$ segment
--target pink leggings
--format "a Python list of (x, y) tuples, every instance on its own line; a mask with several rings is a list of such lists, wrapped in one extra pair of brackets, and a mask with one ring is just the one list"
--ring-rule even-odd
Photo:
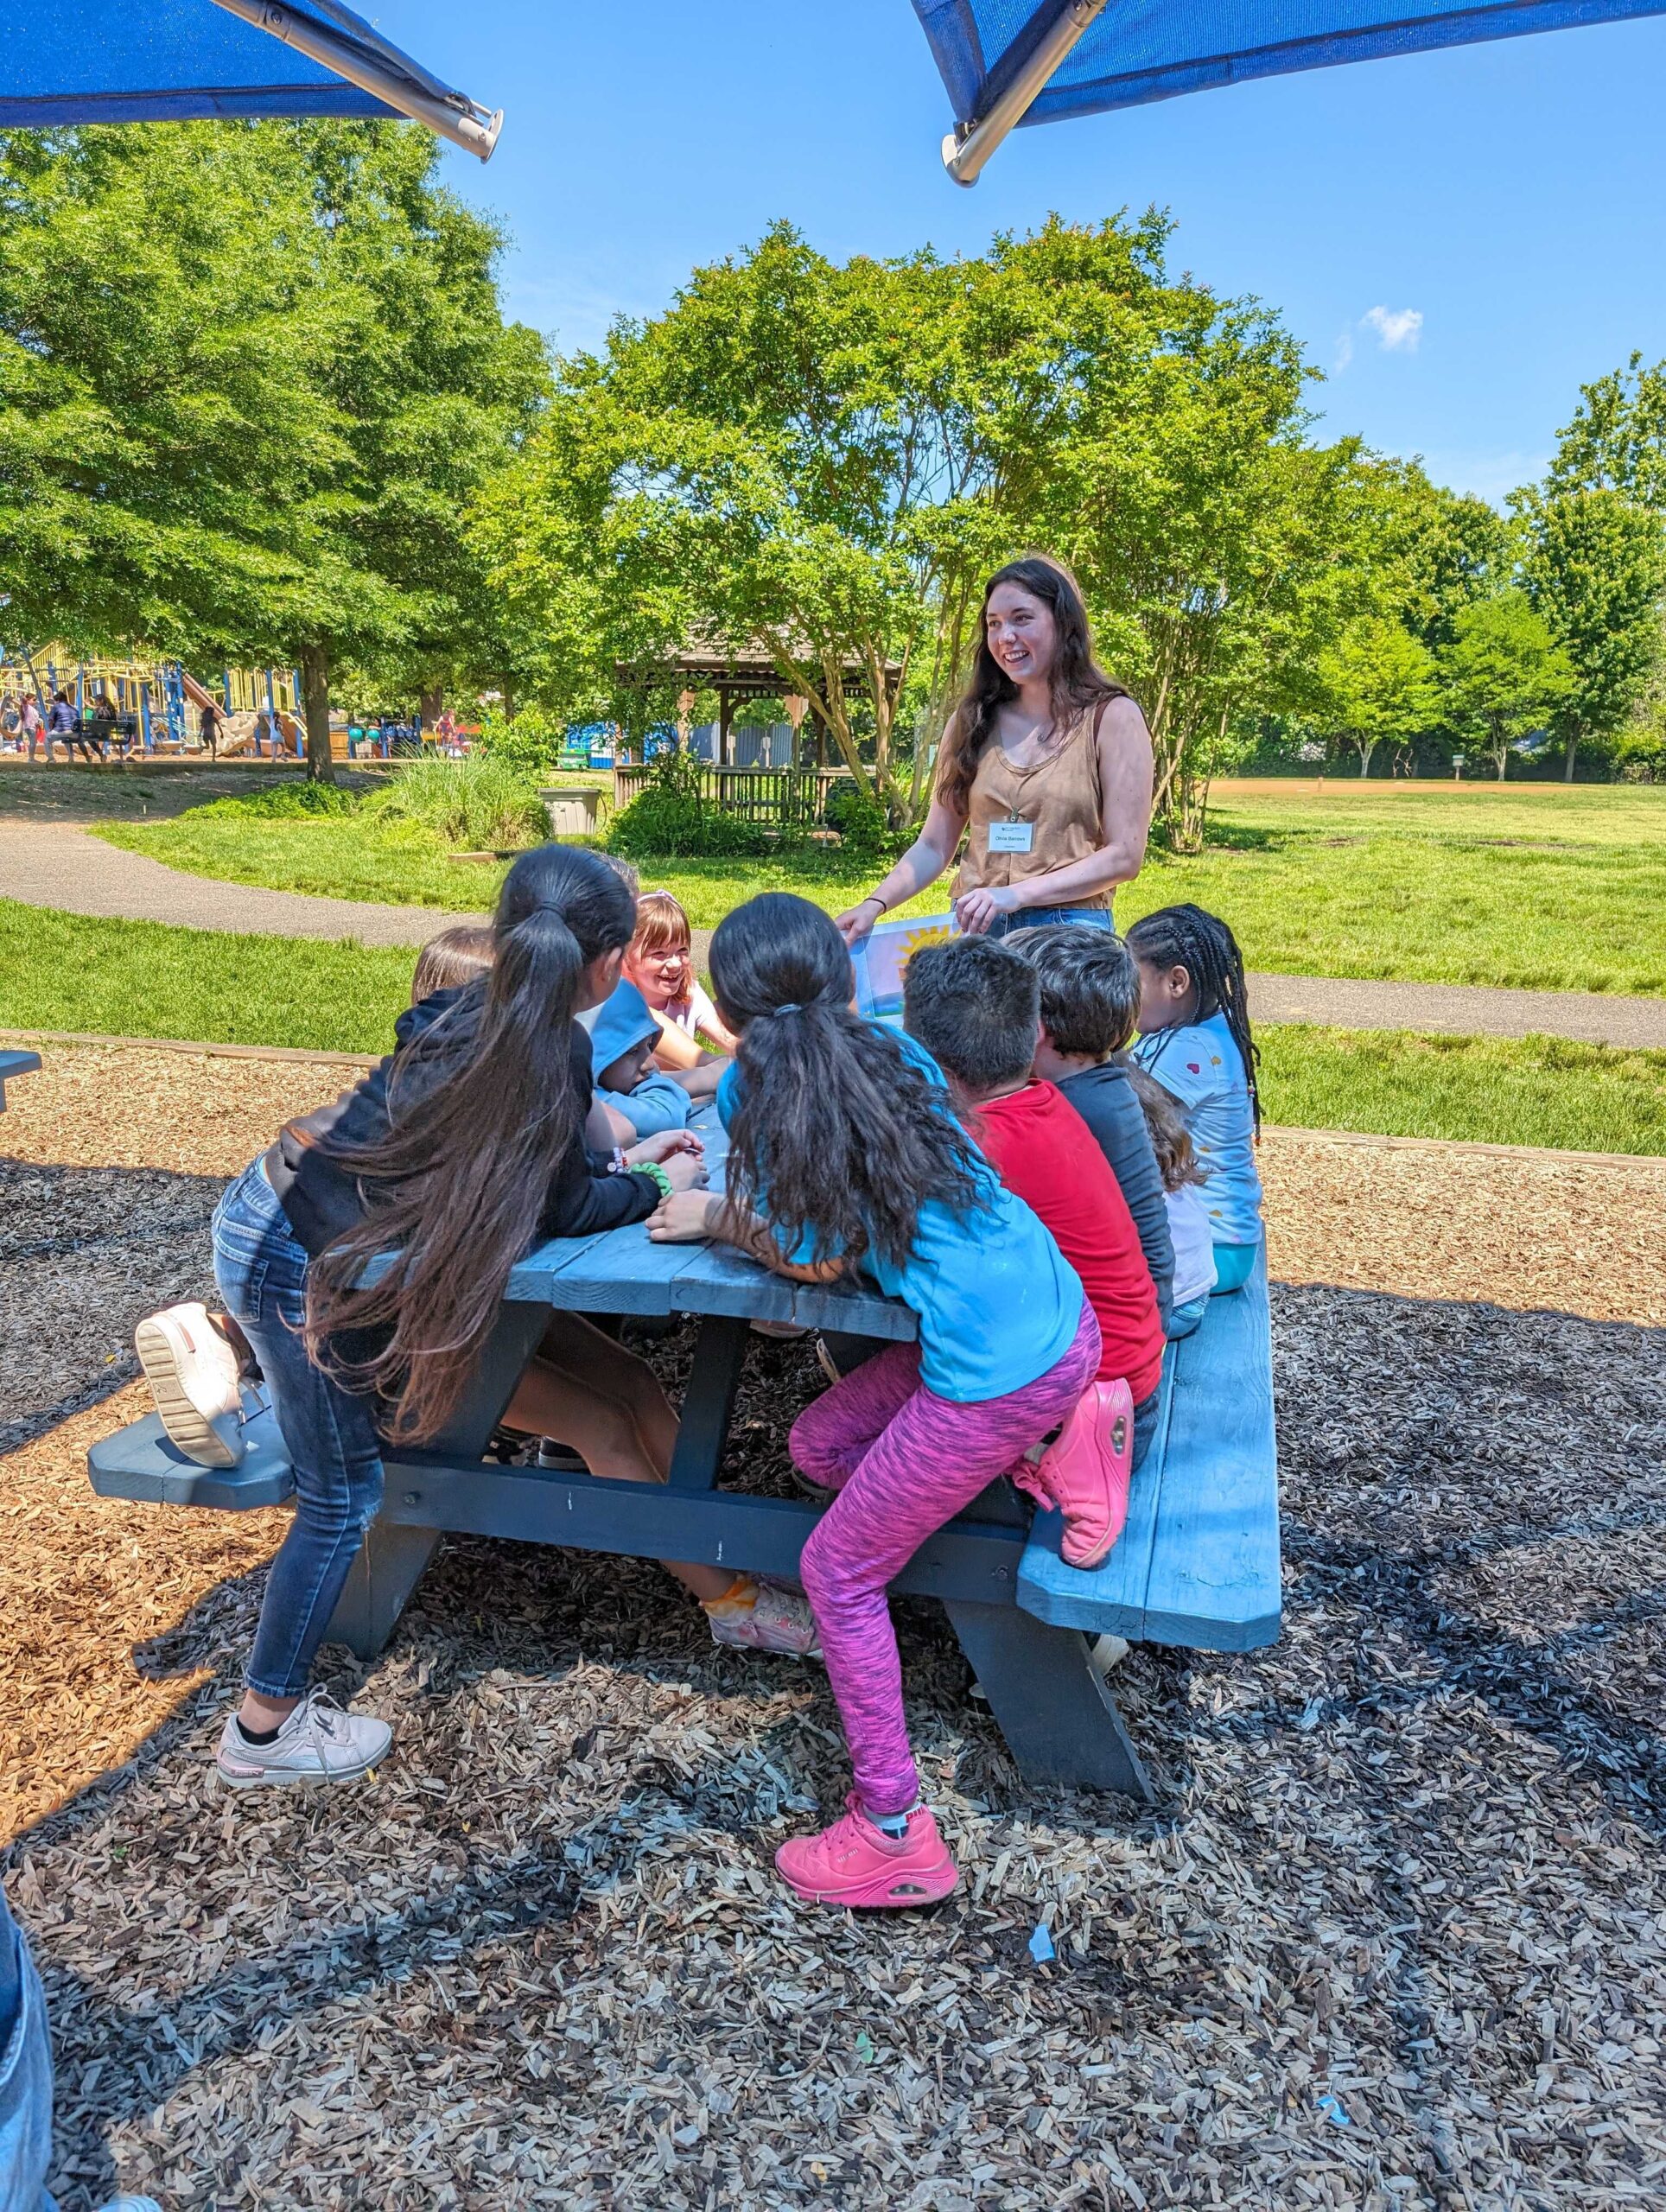
[(1098, 1369), (1101, 1348), (1097, 1321), (1085, 1300), (1075, 1341), (1055, 1366), (1023, 1389), (983, 1402), (950, 1402), (921, 1383), (917, 1344), (894, 1344), (855, 1370), (808, 1408), (793, 1426), (789, 1443), (794, 1464), (810, 1480), (839, 1492), (804, 1548), (799, 1572), (818, 1627), (830, 1682), (850, 1747), (857, 1795), (866, 1811), (880, 1817), (911, 1808), (921, 1794), (905, 1725), (899, 1653), (888, 1611), (887, 1587), (921, 1545), (1065, 1417)]

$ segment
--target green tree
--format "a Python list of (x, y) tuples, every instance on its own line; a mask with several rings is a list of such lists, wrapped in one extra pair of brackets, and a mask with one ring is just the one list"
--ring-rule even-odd
[(1426, 646), (1398, 621), (1369, 615), (1356, 618), (1319, 656), (1318, 675), (1328, 697), (1331, 727), (1359, 754), (1361, 779), (1369, 775), (1370, 760), (1378, 742), (1402, 742), (1427, 730), (1439, 717), (1440, 705), (1434, 660)]
[(1661, 600), (1666, 587), (1666, 536), (1661, 518), (1614, 488), (1523, 495), (1521, 503), (1532, 537), (1526, 575), (1530, 595), (1567, 654), (1574, 680), (1557, 717), (1566, 741), (1565, 777), (1571, 783), (1581, 741), (1610, 741), (1624, 728), (1657, 664), (1661, 650)]
[(302, 312), (309, 270), (296, 247), (312, 223), (307, 181), (293, 162), (269, 162), (266, 134), (251, 126), (195, 124), (131, 130), (0, 133), (0, 587), (10, 594), (12, 634), (116, 651), (131, 641), (219, 665), (265, 631), (268, 599), (296, 577), (283, 512), (291, 484), (325, 485), (347, 456), (333, 410), (320, 406), (310, 372), (315, 334)]
[(1221, 745), (1241, 701), (1311, 659), (1313, 624), (1343, 572), (1327, 537), (1357, 491), (1354, 448), (1316, 456), (1301, 444), (1301, 357), (1273, 317), (1165, 274), (1166, 225), (1153, 218), (1077, 229), (1052, 220), (1033, 237), (1000, 238), (978, 259), (828, 262), (784, 226), (737, 259), (696, 271), (664, 317), (617, 327), (604, 353), (561, 363), (556, 401), (522, 460), (482, 499), (482, 528), (517, 630), (543, 643), (542, 691), (554, 702), (626, 671), (639, 704), (617, 693), (619, 719), (660, 717), (671, 704), (670, 658), (690, 636), (765, 645), (789, 691), (806, 695), (858, 784), (897, 823), (919, 811), (944, 717), (969, 669), (980, 585), (990, 569), (1034, 543), (1049, 546), (1078, 567), (1108, 658), (1142, 690), (1162, 750), (1164, 800), (1182, 789), (1178, 764)]
[(1439, 656), (1447, 721), (1462, 740), (1494, 766), (1497, 779), (1504, 781), (1510, 747), (1551, 721), (1574, 689), (1574, 675), (1567, 658), (1523, 590), (1514, 588), (1472, 603), (1457, 616), (1453, 643)]
[(1571, 422), (1560, 432), (1556, 453), (1547, 475), (1546, 488), (1552, 495), (1609, 488), (1658, 513), (1666, 513), (1666, 361), (1644, 367), (1640, 353), (1633, 353), (1625, 371), (1617, 371), (1581, 387), (1581, 403)]
[(329, 778), (329, 670), (345, 661), (411, 691), (467, 670), (502, 667), (508, 652), (465, 520), (468, 503), (534, 419), (546, 383), (542, 348), (532, 333), (504, 326), (491, 271), (498, 236), (438, 184), (435, 143), (414, 125), (320, 124), (183, 124), (0, 137), (0, 556), (21, 630), (93, 644), (142, 644), (190, 659), (282, 658), (302, 668), (311, 772)]

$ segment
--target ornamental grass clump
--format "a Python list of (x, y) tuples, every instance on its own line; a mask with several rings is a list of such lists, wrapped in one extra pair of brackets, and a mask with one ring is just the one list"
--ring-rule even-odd
[(498, 851), (520, 849), (542, 842), (549, 834), (547, 813), (534, 788), (508, 765), (483, 753), (456, 760), (429, 758), (412, 760), (366, 805), (387, 819), (420, 825), (457, 850)]

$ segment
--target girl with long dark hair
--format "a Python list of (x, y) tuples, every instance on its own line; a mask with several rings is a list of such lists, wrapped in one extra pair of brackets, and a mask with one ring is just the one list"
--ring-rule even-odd
[(1152, 806), (1152, 747), (1143, 715), (1132, 696), (1098, 669), (1080, 589), (1062, 563), (1032, 555), (1005, 565), (987, 584), (972, 678), (944, 734), (933, 802), (918, 839), (872, 893), (837, 918), (848, 944), (858, 944), (886, 912), (913, 897), (941, 875), (967, 840), (952, 899), (962, 931), (1002, 937), (1013, 929), (1065, 921), (1110, 929), (1114, 889), (1137, 875), (1144, 855)]
[(1031, 1209), (1006, 1192), (955, 1117), (938, 1066), (913, 1040), (853, 1014), (849, 950), (822, 911), (792, 894), (765, 893), (730, 913), (712, 938), (710, 965), (717, 1010), (739, 1042), (717, 1096), (730, 1141), (725, 1193), (678, 1192), (658, 1209), (648, 1232), (658, 1241), (722, 1237), (788, 1274), (868, 1280), (914, 1310), (919, 1341), (890, 1346), (844, 1378), (800, 1416), (790, 1437), (794, 1464), (834, 1498), (801, 1554), (800, 1569), (852, 1754), (855, 1785), (846, 1815), (820, 1834), (783, 1846), (776, 1864), (804, 1899), (873, 1907), (914, 1906), (947, 1895), (957, 1871), (921, 1795), (904, 1723), (899, 1654), (887, 1606), (887, 1586), (921, 1544), (1071, 1413), (1100, 1363), (1099, 1330), (1079, 1281)]
[[(227, 1719), (216, 1759), (220, 1777), (233, 1786), (348, 1780), (378, 1763), (391, 1740), (386, 1722), (334, 1707), (308, 1687), (310, 1669), (382, 1490), (381, 1434), (407, 1446), (432, 1444), (456, 1411), (517, 1259), (542, 1237), (593, 1233), (646, 1217), (664, 1198), (704, 1180), (699, 1140), (669, 1131), (607, 1163), (586, 1153), (583, 1133), (591, 1100), (590, 1043), (574, 1017), (608, 997), (634, 926), (634, 897), (614, 868), (587, 851), (547, 845), (521, 856), (505, 880), (493, 925), (491, 967), (470, 982), (427, 996), (399, 1017), (396, 1052), (332, 1105), (289, 1124), (221, 1199), (213, 1224), (216, 1278), (228, 1313), (247, 1334), (296, 1473), (296, 1518), (271, 1566), (239, 1712)], [(507, 1425), (574, 1445), (596, 1474), (664, 1481), (677, 1433), (677, 1421), (647, 1366), (577, 1316), (557, 1316), (504, 1415)], [(722, 1599), (732, 1579), (714, 1568), (678, 1571), (702, 1599)]]
[(1187, 902), (1156, 911), (1135, 924), (1125, 938), (1140, 977), (1139, 1040), (1133, 1052), (1135, 1064), (1177, 1100), (1207, 1185), (1205, 1198), (1212, 1248), (1215, 1295), (1238, 1290), (1246, 1283), (1262, 1242), (1262, 1191), (1255, 1156), (1261, 1121), (1257, 1074), (1258, 1052), (1250, 1027), (1246, 976), (1240, 949), (1226, 922)]

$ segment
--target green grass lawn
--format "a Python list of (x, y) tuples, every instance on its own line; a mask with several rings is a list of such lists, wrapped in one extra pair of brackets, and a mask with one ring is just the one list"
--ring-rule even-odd
[[(1237, 931), (1251, 966), (1272, 972), (1666, 995), (1666, 788), (1594, 786), (1400, 785), (1328, 782), (1319, 791), (1307, 780), (1223, 786), (1207, 852), (1192, 859), (1153, 853), (1141, 877), (1117, 900), (1124, 924), (1156, 906), (1189, 899), (1223, 914)], [(424, 834), (359, 817), (294, 822), (200, 818), (188, 812), (172, 821), (108, 823), (100, 835), (190, 873), (297, 891), (468, 912), (491, 904), (502, 869), (453, 861)], [(672, 888), (699, 926), (713, 926), (733, 905), (760, 889), (791, 888), (836, 912), (868, 888), (880, 869), (832, 853), (795, 855), (780, 861), (671, 861), (644, 865), (643, 882)], [(935, 912), (946, 901), (945, 883), (905, 911)]]
[[(250, 937), (75, 917), (0, 899), (0, 1028), (57, 1030), (377, 1052), (391, 1045), (392, 1021), (407, 998), (414, 955), (404, 950)], [(1543, 1039), (1466, 1039), (1269, 1025), (1262, 1033), (1266, 1116), (1272, 1122), (1303, 1126), (1666, 1156), (1666, 1052), (1627, 1052)]]

